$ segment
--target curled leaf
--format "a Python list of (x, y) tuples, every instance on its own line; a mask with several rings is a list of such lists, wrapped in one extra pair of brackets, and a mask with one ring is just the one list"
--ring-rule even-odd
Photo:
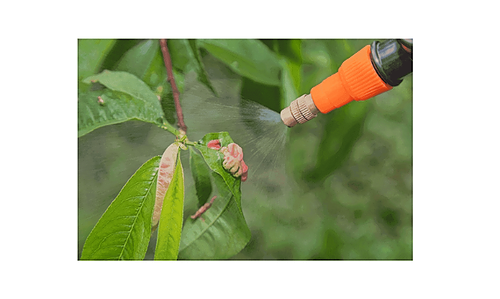
[(179, 143), (174, 142), (168, 147), (163, 154), (160, 162), (157, 183), (155, 204), (153, 213), (152, 224), (152, 231), (156, 230), (160, 217), (162, 209), (164, 198), (173, 176), (175, 168), (177, 155), (179, 150)]

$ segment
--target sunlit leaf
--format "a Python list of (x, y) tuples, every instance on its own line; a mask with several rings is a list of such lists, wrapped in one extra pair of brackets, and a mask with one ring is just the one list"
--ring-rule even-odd
[(190, 159), (189, 161), (191, 170), (193, 177), (195, 183), (196, 193), (198, 199), (199, 207), (206, 203), (209, 197), (212, 192), (212, 186), (210, 178), (210, 171), (207, 165), (202, 157), (191, 147), (189, 148), (190, 154)]
[(178, 154), (176, 165), (173, 177), (167, 190), (163, 204), (158, 231), (158, 235), (155, 253), (155, 260), (176, 260), (178, 255), (179, 247), (181, 236), (183, 217), (184, 191), (184, 176), (180, 158), (180, 155)]
[(264, 45), (261, 41), (248, 39), (243, 40), (231, 39), (223, 40), (198, 40), (198, 45), (206, 50), (211, 54), (229, 66), (232, 70), (241, 75), (260, 83), (279, 86), (281, 82), (279, 78), (280, 66), (279, 62), (275, 54)]
[(82, 260), (140, 260), (144, 259), (148, 245), (151, 233), (151, 220), (155, 198), (156, 183), (160, 156), (151, 159), (142, 165), (127, 182), (118, 195), (105, 212), (91, 232), (85, 243), (81, 257)]

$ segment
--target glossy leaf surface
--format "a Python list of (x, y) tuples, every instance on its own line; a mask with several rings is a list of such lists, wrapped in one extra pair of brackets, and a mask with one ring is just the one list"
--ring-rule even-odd
[(179, 153), (178, 155), (176, 165), (173, 177), (167, 190), (163, 204), (158, 231), (158, 236), (155, 253), (155, 260), (176, 260), (178, 255), (179, 247), (181, 236), (183, 217), (184, 191), (184, 177)]
[(155, 198), (155, 193), (157, 176), (160, 156), (151, 159), (141, 166), (128, 181), (97, 223), (89, 235), (84, 246), (81, 257), (82, 260), (140, 260), (144, 259), (148, 245), (151, 233), (151, 220)]

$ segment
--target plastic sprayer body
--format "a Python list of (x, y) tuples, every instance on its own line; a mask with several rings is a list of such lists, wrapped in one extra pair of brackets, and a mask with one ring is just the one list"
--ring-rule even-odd
[(401, 83), (404, 76), (412, 72), (412, 39), (403, 40), (388, 40), (381, 43), (376, 41), (366, 46), (348, 59), (343, 62), (337, 73), (332, 75), (316, 86), (312, 88), (310, 94), (302, 96), (291, 102), (290, 106), (281, 111), (281, 119), (286, 126), (292, 127), (299, 123), (304, 123), (313, 118), (320, 112), (325, 114), (354, 100), (366, 100), (391, 89)]

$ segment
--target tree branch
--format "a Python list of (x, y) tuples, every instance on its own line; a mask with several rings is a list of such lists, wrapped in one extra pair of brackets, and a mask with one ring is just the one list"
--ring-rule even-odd
[(172, 69), (172, 64), (169, 52), (167, 45), (167, 39), (160, 39), (160, 43), (163, 56), (164, 63), (167, 71), (167, 78), (172, 88), (173, 95), (178, 121), (178, 126), (184, 133), (188, 130), (184, 122), (182, 108), (180, 104), (179, 97), (180, 93), (176, 85)]

